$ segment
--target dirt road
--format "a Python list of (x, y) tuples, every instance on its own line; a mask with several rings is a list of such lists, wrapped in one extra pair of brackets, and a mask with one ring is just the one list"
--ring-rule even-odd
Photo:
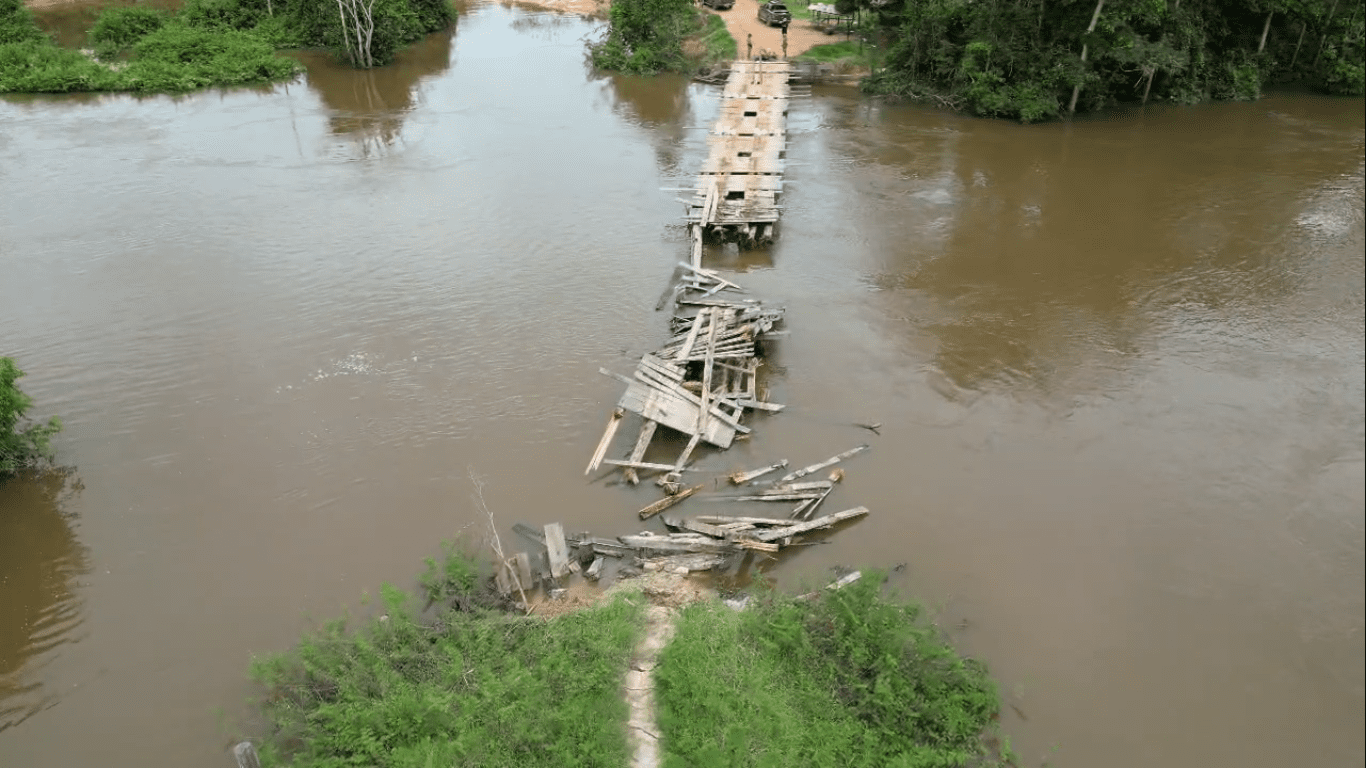
[[(753, 51), (756, 54), (765, 48), (782, 55), (782, 33), (778, 28), (765, 25), (758, 20), (757, 16), (760, 3), (756, 0), (735, 0), (734, 8), (724, 11), (708, 11), (719, 14), (725, 21), (727, 28), (738, 44), (738, 57), (742, 58), (746, 56), (747, 35), (752, 35)], [(793, 19), (788, 30), (788, 58), (794, 58), (817, 45), (836, 42), (844, 39), (838, 35), (828, 35), (813, 27), (810, 19)]]

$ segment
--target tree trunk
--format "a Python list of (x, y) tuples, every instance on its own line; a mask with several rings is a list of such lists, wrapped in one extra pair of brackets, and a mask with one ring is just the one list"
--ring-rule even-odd
[(345, 0), (337, 0), (344, 40), (344, 49), (348, 57), (352, 56), (349, 38), (347, 29), (348, 23), (345, 11)]
[(1302, 30), (1297, 43), (1289, 68), (1293, 71), (1296, 62), (1307, 30), (1307, 22), (1302, 22)]
[(1155, 68), (1149, 70), (1147, 74), (1148, 76), (1142, 100), (1142, 104), (1145, 105), (1149, 98), (1150, 91), (1156, 71)]
[[(1087, 30), (1087, 35), (1093, 33), (1098, 21), (1099, 16), (1102, 10), (1105, 0), (1098, 0), (1095, 10)], [(1074, 114), (1079, 95), (1081, 88), (1080, 83), (1074, 87), (1068, 110), (1069, 114)], [(1083, 64), (1087, 61), (1088, 51), (1088, 44), (1084, 42), (1081, 58)]]
[(1268, 14), (1259, 43), (1258, 54), (1262, 53), (1265, 47), (1274, 11)]
[(1326, 41), (1328, 35), (1331, 28), (1331, 21), (1335, 13), (1338, 4), (1338, 0), (1334, 0), (1333, 5), (1327, 18), (1324, 25), (1324, 33), (1321, 39), (1320, 46), (1314, 60), (1313, 65), (1317, 65)]

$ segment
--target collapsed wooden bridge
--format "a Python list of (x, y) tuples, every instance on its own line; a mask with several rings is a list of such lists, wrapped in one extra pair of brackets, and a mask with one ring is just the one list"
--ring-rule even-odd
[[(707, 483), (684, 487), (682, 477), (701, 442), (723, 450), (753, 429), (743, 422), (751, 411), (780, 412), (785, 406), (770, 402), (760, 380), (764, 343), (781, 338), (784, 310), (749, 296), (743, 287), (702, 265), (704, 241), (737, 243), (744, 247), (772, 242), (777, 233), (786, 149), (785, 127), (790, 91), (790, 64), (782, 61), (740, 61), (732, 63), (718, 119), (708, 139), (709, 154), (699, 174), (685, 215), (690, 237), (690, 260), (678, 263), (677, 278), (665, 303), (671, 304), (670, 337), (656, 351), (642, 355), (630, 377), (602, 368), (601, 372), (626, 384), (584, 474), (605, 465), (621, 468), (628, 483), (637, 484), (641, 472), (663, 473), (658, 482), (668, 495), (638, 511), (640, 520), (649, 519), (699, 493)], [(602, 575), (605, 559), (634, 557), (639, 567), (683, 572), (714, 569), (755, 556), (771, 556), (798, 537), (867, 515), (863, 506), (817, 517), (815, 513), (845, 475), (837, 468), (825, 479), (807, 478), (868, 448), (862, 445), (764, 484), (758, 478), (787, 466), (786, 459), (761, 468), (727, 475), (730, 484), (752, 488), (741, 494), (708, 494), (700, 498), (731, 503), (760, 502), (797, 503), (786, 517), (751, 517), (714, 515), (662, 516), (669, 533), (644, 533), (608, 539), (588, 535), (567, 536), (557, 522), (538, 531), (522, 524), (515, 527), (519, 534), (544, 548), (541, 574), (552, 587), (575, 572), (594, 580)], [(689, 437), (681, 455), (669, 464), (644, 460), (660, 426)], [(497, 574), (504, 595), (534, 578), (526, 553), (505, 559)], [(639, 434), (625, 459), (607, 458), (627, 413), (640, 416)]]

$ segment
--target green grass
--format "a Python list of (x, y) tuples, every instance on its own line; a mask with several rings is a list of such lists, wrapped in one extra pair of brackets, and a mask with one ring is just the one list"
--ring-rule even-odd
[(714, 62), (721, 61), (734, 60), (738, 54), (738, 47), (737, 43), (728, 30), (724, 20), (721, 16), (710, 13), (703, 13), (704, 18), (700, 35), (700, 42), (704, 47), (706, 60)]
[(1000, 705), (995, 688), (980, 665), (961, 658), (941, 640), (936, 630), (918, 621), (918, 609), (885, 601), (880, 595), (880, 577), (868, 578), (809, 603), (769, 594), (740, 614), (714, 603), (697, 604), (684, 610), (676, 633), (655, 671), (667, 768), (866, 766), (870, 768), (943, 768), (987, 764), (994, 760), (984, 741)]
[(549, 620), (514, 616), (477, 608), (473, 562), (449, 549), (442, 564), (432, 563), (423, 580), (428, 597), (440, 597), (444, 606), (435, 618), (421, 622), (407, 595), (387, 585), (383, 592), (388, 617), (368, 620), (351, 632), (338, 622), (307, 638), (293, 651), (254, 663), (254, 676), (268, 688), (265, 709), (275, 727), (261, 748), (263, 765), (314, 768), (365, 766), (376, 768), (427, 768), (451, 765), (516, 768), (625, 765), (628, 758), (625, 731), (627, 707), (622, 697), (623, 676), (644, 619), (638, 606), (625, 599)]

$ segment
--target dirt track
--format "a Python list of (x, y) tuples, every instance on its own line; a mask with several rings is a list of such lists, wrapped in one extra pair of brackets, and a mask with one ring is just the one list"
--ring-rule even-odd
[[(755, 54), (765, 48), (782, 55), (782, 34), (778, 28), (765, 25), (758, 20), (757, 16), (760, 3), (756, 0), (735, 0), (734, 8), (724, 11), (709, 11), (721, 16), (725, 20), (727, 28), (738, 44), (738, 58), (746, 57), (746, 35), (753, 35), (753, 50)], [(841, 41), (843, 37), (836, 35), (828, 35), (812, 27), (812, 22), (807, 19), (793, 19), (788, 30), (788, 58), (794, 58), (817, 45)]]

